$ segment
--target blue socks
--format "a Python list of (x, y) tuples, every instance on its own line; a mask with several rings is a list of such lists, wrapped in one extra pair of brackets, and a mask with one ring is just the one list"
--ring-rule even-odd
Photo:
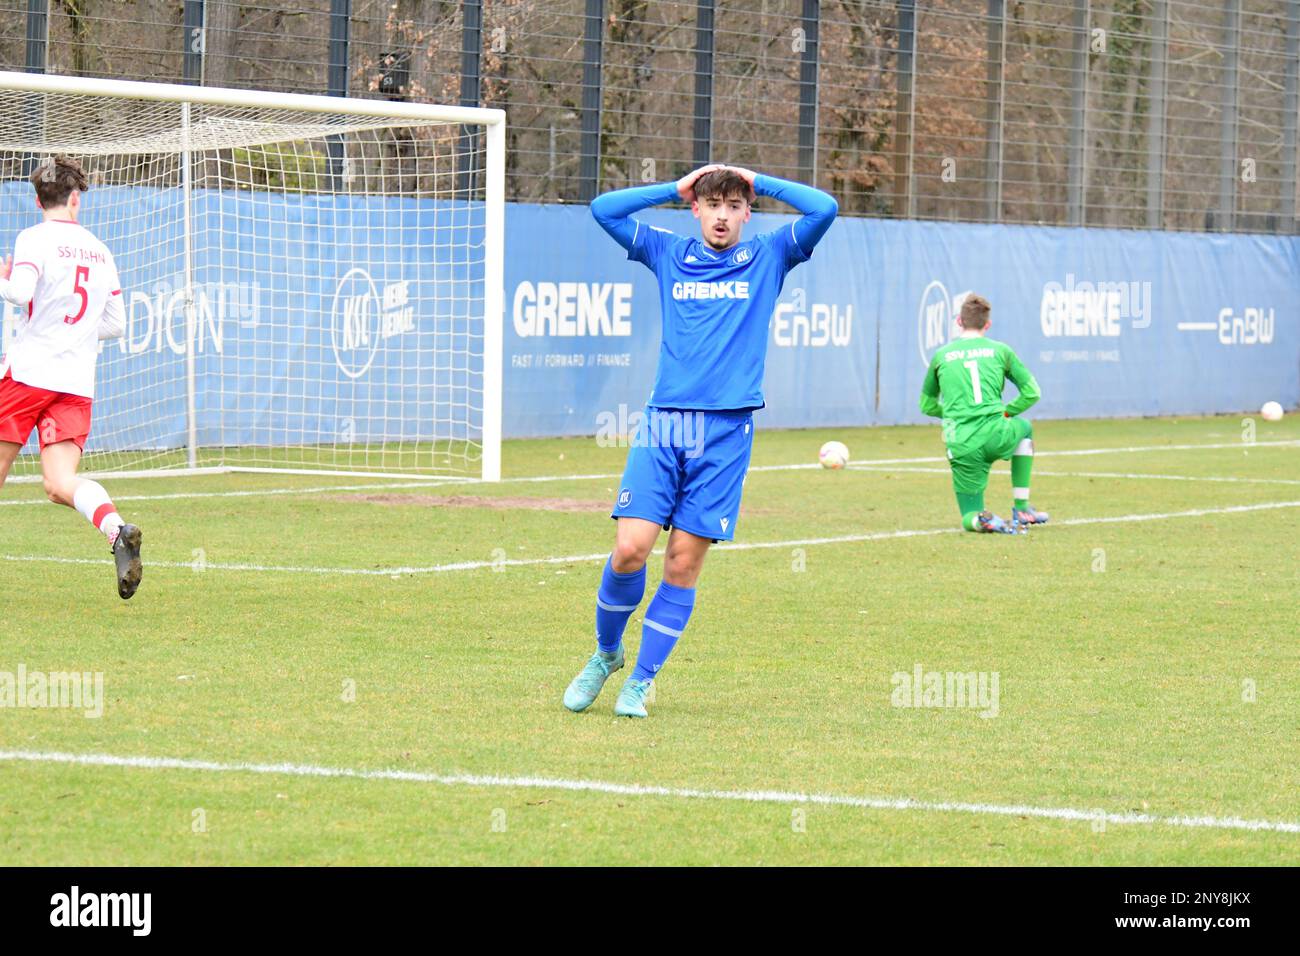
[(681, 588), (665, 582), (661, 583), (645, 614), (642, 640), (635, 669), (632, 676), (638, 680), (652, 680), (663, 666), (686, 626), (693, 608), (696, 592), (694, 588)]
[(599, 649), (610, 654), (618, 649), (629, 617), (637, 608), (644, 595), (646, 574), (645, 566), (635, 572), (619, 573), (613, 570), (611, 560), (606, 561), (597, 597), (596, 622), (596, 632)]
[[(633, 677), (639, 680), (652, 680), (666, 661), (686, 626), (694, 606), (695, 588), (681, 588), (662, 581), (645, 614), (642, 640)], [(609, 655), (618, 650), (629, 618), (639, 605), (645, 593), (646, 567), (633, 572), (621, 573), (613, 571), (611, 559), (606, 561), (597, 595), (596, 632), (599, 649)]]

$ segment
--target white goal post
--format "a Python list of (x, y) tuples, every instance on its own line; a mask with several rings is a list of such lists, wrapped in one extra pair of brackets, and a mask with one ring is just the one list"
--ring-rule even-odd
[[(90, 179), (80, 221), (108, 245), (118, 264), (128, 319), (126, 336), (103, 343), (98, 364), (94, 415), (82, 471), (136, 475), (241, 470), (386, 477), (501, 478), (505, 116), (502, 110), (84, 78), (0, 71), (0, 257), (11, 252), (18, 231), (41, 220), (28, 177), (48, 157), (61, 153), (81, 161)], [(26, 318), (6, 302), (2, 346), (7, 350)], [(25, 447), (12, 473), (18, 480), (38, 473), (34, 442)]]

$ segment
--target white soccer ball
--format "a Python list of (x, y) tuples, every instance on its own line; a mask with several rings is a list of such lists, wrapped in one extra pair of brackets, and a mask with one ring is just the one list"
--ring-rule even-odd
[(1281, 420), (1284, 414), (1281, 404), (1275, 401), (1269, 401), (1264, 404), (1260, 411), (1261, 417), (1267, 421), (1274, 422)]
[(823, 468), (832, 469), (843, 469), (849, 461), (849, 452), (846, 445), (838, 441), (827, 441), (821, 448), (819, 452), (819, 461)]

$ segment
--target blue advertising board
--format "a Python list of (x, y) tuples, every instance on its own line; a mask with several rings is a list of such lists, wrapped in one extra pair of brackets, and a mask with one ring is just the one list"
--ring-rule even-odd
[[(762, 428), (921, 423), (916, 397), (930, 352), (955, 334), (953, 316), (966, 292), (979, 292), (993, 303), (993, 335), (1014, 347), (1041, 383), (1043, 398), (1031, 415), (1043, 418), (1130, 416), (1249, 411), (1272, 399), (1292, 408), (1300, 402), (1300, 242), (1294, 237), (1194, 234), (840, 218), (809, 261), (792, 271), (770, 320)], [(197, 289), (196, 397), (199, 444), (232, 446), (474, 438), (481, 419), (482, 205), (379, 197), (338, 197), (213, 190), (196, 194), (192, 256)], [(642, 406), (650, 391), (659, 349), (659, 309), (654, 277), (597, 228), (585, 206), (512, 204), (507, 207), (504, 306), (504, 436), (590, 435)], [(106, 186), (87, 197), (85, 223), (114, 250), (124, 275), (128, 335), (102, 349), (92, 448), (180, 448), (186, 438), (182, 212), (176, 190)], [(28, 185), (0, 185), (0, 243), (10, 247), (18, 230), (37, 221)], [(698, 226), (687, 210), (657, 209), (641, 215), (650, 224), (692, 235)], [(755, 213), (747, 234), (781, 227), (791, 216)], [(5, 304), (5, 344), (22, 319)]]
[[(775, 428), (924, 422), (916, 401), (931, 352), (956, 334), (954, 316), (965, 293), (979, 292), (994, 306), (991, 334), (1014, 347), (1039, 380), (1044, 397), (1031, 414), (1046, 418), (1164, 415), (1254, 410), (1270, 399), (1292, 408), (1300, 399), (1300, 245), (1294, 237), (1195, 234), (854, 219), (841, 217), (808, 261), (791, 272), (770, 322), (762, 425)], [(645, 402), (657, 360), (659, 309), (654, 277), (599, 230), (584, 207), (516, 206), (510, 210), (506, 283), (507, 435), (591, 434), (598, 414)], [(640, 215), (645, 221), (686, 235), (698, 229), (689, 211), (652, 210)], [(776, 229), (791, 217), (756, 213), (746, 231)]]
[[(483, 204), (366, 196), (322, 196), (230, 190), (197, 190), (193, 200), (191, 249), (195, 299), (195, 401), (198, 444), (207, 447), (412, 443), (473, 438), (482, 426)], [(185, 312), (183, 213), (178, 190), (105, 186), (89, 193), (81, 221), (113, 250), (121, 277), (128, 326), (124, 337), (103, 343), (98, 364), (94, 420), (87, 451), (179, 448), (187, 444), (187, 326)], [(10, 248), (18, 231), (39, 221), (26, 183), (0, 186), (0, 241)], [(7, 349), (23, 318), (4, 302), (4, 345)]]

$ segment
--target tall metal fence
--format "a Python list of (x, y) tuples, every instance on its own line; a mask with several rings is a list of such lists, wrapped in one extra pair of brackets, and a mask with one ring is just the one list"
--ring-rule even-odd
[(0, 0), (0, 64), (6, 69), (498, 106), (509, 111), (509, 199), (536, 202), (581, 202), (608, 188), (675, 177), (695, 164), (717, 159), (815, 183), (837, 195), (843, 213), (886, 217), (1239, 232), (1297, 232), (1297, 71), (1300, 64), (1300, 0), (601, 0), (286, 0), (282, 4), (200, 0)]

